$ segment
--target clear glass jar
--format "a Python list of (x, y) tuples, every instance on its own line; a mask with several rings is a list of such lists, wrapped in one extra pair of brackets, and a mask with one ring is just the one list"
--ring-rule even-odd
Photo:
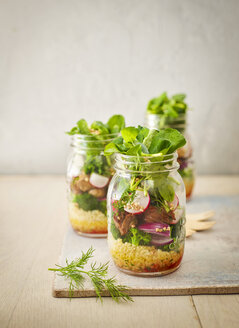
[(90, 135), (73, 135), (71, 145), (73, 149), (68, 161), (67, 172), (68, 198), (68, 207), (69, 219), (73, 228), (78, 234), (90, 237), (107, 237), (107, 220), (106, 197), (109, 183), (114, 172), (112, 164), (111, 158), (104, 156), (103, 151), (105, 146), (115, 138), (119, 134), (101, 135), (103, 136), (98, 135), (97, 137)]
[(180, 114), (175, 118), (170, 117), (166, 118), (162, 117), (158, 114), (154, 114), (146, 113), (145, 124), (148, 128), (153, 129), (161, 129), (172, 128), (176, 129), (183, 134), (187, 142), (185, 146), (179, 149), (178, 150), (178, 159), (180, 166), (178, 171), (182, 177), (185, 185), (186, 191), (186, 197), (188, 201), (192, 194), (195, 182), (195, 169), (193, 157), (193, 151), (191, 143), (190, 137), (187, 132), (187, 114)]
[(111, 181), (109, 187), (107, 199), (108, 227), (108, 243), (111, 255), (116, 266), (123, 272), (134, 275), (147, 276), (158, 276), (167, 274), (176, 270), (180, 265), (183, 256), (185, 237), (185, 205), (186, 201), (184, 184), (178, 171), (179, 165), (177, 161), (177, 153), (168, 155), (135, 156), (131, 156), (116, 154), (115, 159), (115, 166), (116, 172)]

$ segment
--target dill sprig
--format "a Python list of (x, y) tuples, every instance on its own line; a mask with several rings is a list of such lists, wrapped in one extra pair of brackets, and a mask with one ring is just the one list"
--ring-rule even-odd
[(60, 275), (64, 277), (69, 280), (69, 297), (71, 298), (73, 295), (73, 291), (76, 289), (84, 288), (84, 283), (87, 275), (89, 277), (93, 285), (98, 298), (102, 301), (102, 296), (103, 292), (107, 290), (114, 301), (119, 302), (120, 300), (127, 301), (134, 301), (127, 293), (129, 288), (127, 286), (118, 284), (115, 277), (107, 278), (109, 262), (102, 264), (97, 265), (96, 262), (91, 263), (89, 271), (84, 270), (84, 267), (93, 256), (94, 248), (90, 247), (85, 254), (82, 250), (82, 256), (70, 262), (70, 264), (66, 258), (66, 266), (55, 265), (58, 267), (56, 268), (49, 268), (48, 270), (56, 272)]

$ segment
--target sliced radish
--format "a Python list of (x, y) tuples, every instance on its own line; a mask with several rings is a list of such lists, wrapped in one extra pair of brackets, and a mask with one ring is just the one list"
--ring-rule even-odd
[(134, 199), (132, 203), (129, 203), (124, 206), (124, 210), (129, 213), (135, 214), (139, 214), (144, 212), (148, 207), (150, 203), (150, 197), (148, 191), (146, 195), (145, 194), (143, 190), (137, 190), (135, 194), (135, 195)]
[(151, 240), (151, 244), (157, 246), (162, 246), (170, 244), (173, 242), (173, 239), (166, 236), (161, 236), (153, 235)]
[(90, 184), (96, 188), (101, 188), (105, 187), (108, 183), (109, 182), (109, 178), (98, 174), (96, 173), (92, 173), (89, 180)]
[(170, 237), (170, 227), (168, 224), (160, 223), (148, 223), (138, 226), (139, 231), (140, 230), (151, 234), (161, 235), (160, 236)]
[(175, 195), (173, 201), (169, 203), (169, 206), (172, 211), (173, 211), (177, 208), (179, 204), (179, 200), (176, 194)]

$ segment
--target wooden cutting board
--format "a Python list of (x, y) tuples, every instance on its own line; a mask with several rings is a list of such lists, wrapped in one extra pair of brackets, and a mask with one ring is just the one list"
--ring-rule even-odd
[[(81, 250), (85, 251), (91, 246), (96, 249), (95, 254), (95, 260), (99, 263), (103, 263), (110, 260), (109, 271), (109, 276), (116, 276), (119, 283), (130, 287), (130, 295), (170, 295), (215, 294), (239, 293), (239, 196), (208, 196), (206, 197), (195, 197), (187, 206), (188, 213), (193, 213), (202, 212), (208, 210), (214, 210), (215, 212), (213, 219), (217, 222), (210, 230), (196, 233), (186, 240), (186, 245), (185, 252), (181, 266), (178, 270), (171, 274), (165, 276), (149, 278), (130, 276), (118, 271), (110, 259), (107, 243), (107, 239), (97, 239), (81, 237), (74, 232), (70, 226), (67, 232), (64, 239), (61, 255), (58, 263), (65, 266), (65, 259), (72, 260), (81, 255)], [(68, 282), (62, 277), (55, 275), (53, 286), (53, 296), (58, 297), (69, 297)], [(89, 281), (86, 281), (84, 290), (74, 291), (73, 297), (91, 297), (96, 295)]]

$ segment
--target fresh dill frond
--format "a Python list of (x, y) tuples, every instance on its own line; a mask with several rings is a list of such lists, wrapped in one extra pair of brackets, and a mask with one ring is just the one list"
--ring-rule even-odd
[(70, 262), (66, 258), (66, 266), (55, 265), (58, 267), (56, 268), (50, 268), (47, 270), (53, 271), (69, 280), (69, 297), (72, 298), (74, 289), (83, 289), (86, 276), (90, 278), (92, 284), (99, 299), (102, 301), (102, 294), (106, 291), (108, 291), (113, 300), (117, 302), (121, 301), (134, 301), (126, 292), (130, 289), (126, 286), (118, 284), (115, 277), (107, 278), (109, 262), (102, 264), (98, 264), (98, 266), (96, 262), (91, 263), (89, 271), (84, 270), (84, 267), (93, 256), (94, 249), (91, 246), (86, 253), (82, 252), (82, 256)]

